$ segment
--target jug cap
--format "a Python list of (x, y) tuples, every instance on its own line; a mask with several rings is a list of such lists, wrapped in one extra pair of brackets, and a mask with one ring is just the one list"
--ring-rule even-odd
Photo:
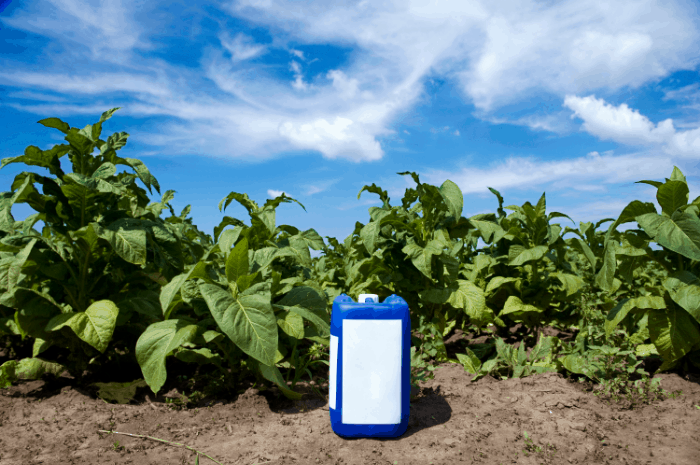
[(376, 294), (360, 294), (358, 299), (358, 303), (362, 303), (366, 302), (366, 299), (369, 298), (373, 299), (374, 304), (375, 303), (379, 303), (378, 300), (378, 295)]

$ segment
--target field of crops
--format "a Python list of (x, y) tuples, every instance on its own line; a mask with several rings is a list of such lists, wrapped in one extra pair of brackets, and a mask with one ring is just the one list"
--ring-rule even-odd
[[(140, 160), (116, 156), (129, 135), (121, 131), (101, 141), (101, 126), (117, 108), (80, 130), (52, 117), (39, 122), (64, 133), (66, 142), (46, 151), (30, 145), (22, 156), (3, 159), (0, 167), (16, 162), (47, 168), (52, 177), (22, 171), (2, 196), (0, 215), (0, 463), (236, 463), (426, 463), (696, 463), (700, 452), (700, 267), (700, 197), (690, 202), (687, 180), (677, 167), (665, 181), (639, 181), (656, 187), (660, 213), (652, 202), (631, 201), (617, 217), (563, 228), (549, 220), (568, 215), (546, 211), (546, 199), (503, 207), (502, 194), (489, 188), (498, 200), (497, 212), (462, 217), (463, 193), (448, 179), (440, 187), (424, 184), (410, 171), (417, 188), (407, 189), (400, 206), (391, 206), (387, 192), (374, 184), (359, 191), (378, 195), (384, 205), (370, 208), (371, 222), (357, 225), (344, 242), (275, 222), (275, 209), (282, 203), (300, 202), (282, 195), (259, 206), (245, 194), (231, 192), (218, 205), (222, 212), (234, 199), (249, 211), (251, 226), (225, 215), (212, 237), (199, 231), (188, 217), (189, 205), (178, 216), (169, 203), (175, 193), (166, 190), (160, 202), (151, 202), (135, 180), (160, 193), (160, 184)], [(408, 433), (395, 440), (344, 440), (330, 430), (328, 407), (329, 324), (333, 299), (343, 293), (356, 300), (360, 294), (399, 295), (409, 304), (412, 331), (411, 418)], [(38, 213), (16, 222), (10, 211), (15, 203), (26, 203)], [(59, 160), (69, 156), (73, 172), (64, 174)], [(639, 226), (621, 233), (615, 228), (631, 221)], [(40, 233), (32, 227), (39, 219), (46, 224)], [(135, 170), (117, 174), (120, 163)], [(323, 252), (312, 260), (309, 248)]]

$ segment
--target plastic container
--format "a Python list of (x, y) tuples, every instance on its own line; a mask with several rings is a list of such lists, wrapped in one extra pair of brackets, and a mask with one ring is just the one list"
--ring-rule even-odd
[(388, 438), (401, 436), (407, 430), (410, 406), (410, 354), (411, 340), (410, 317), (408, 306), (404, 299), (394, 294), (378, 304), (378, 296), (373, 294), (361, 294), (357, 303), (343, 293), (334, 299), (331, 316), (330, 343), (329, 409), (332, 429), (339, 436), (347, 438), (375, 437)]

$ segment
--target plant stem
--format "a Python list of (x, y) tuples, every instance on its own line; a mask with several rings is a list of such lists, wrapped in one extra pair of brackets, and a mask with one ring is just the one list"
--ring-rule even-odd
[(121, 434), (128, 435), (134, 437), (147, 438), (158, 441), (166, 443), (173, 445), (181, 446), (193, 451), (198, 455), (201, 455), (206, 457), (218, 464), (221, 465), (220, 463), (208, 455), (203, 453), (183, 444), (172, 442), (165, 440), (149, 436), (135, 434), (112, 431), (99, 430), (97, 431), (112, 434)]

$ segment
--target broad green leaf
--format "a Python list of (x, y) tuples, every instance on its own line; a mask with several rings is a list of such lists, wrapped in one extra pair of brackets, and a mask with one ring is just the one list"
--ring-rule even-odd
[(499, 358), (503, 361), (510, 365), (513, 363), (513, 347), (505, 343), (501, 338), (497, 337), (495, 340), (497, 353)]
[(575, 275), (568, 273), (558, 272), (549, 273), (549, 276), (558, 278), (562, 282), (565, 292), (566, 290), (567, 297), (573, 295), (585, 286), (585, 281), (581, 278)]
[(482, 364), (478, 357), (467, 347), (466, 349), (465, 347), (466, 353), (464, 354), (457, 353), (456, 355), (461, 364), (464, 366), (465, 370), (472, 374), (477, 374)]
[(321, 337), (328, 337), (330, 334), (330, 320), (326, 308), (327, 305), (325, 299), (314, 289), (308, 286), (297, 286), (293, 288), (277, 302), (273, 304), (273, 307), (290, 311), (299, 315), (313, 324), (317, 329)]
[[(151, 185), (155, 188), (157, 192), (160, 192), (159, 184), (155, 177), (152, 175), (143, 162), (137, 159), (129, 158), (119, 158), (116, 163), (125, 164), (133, 168), (141, 181), (146, 185), (150, 193)], [(125, 142), (127, 133), (120, 133), (119, 137), (123, 139), (122, 146)], [(115, 147), (114, 141), (111, 146)], [(110, 137), (111, 140), (116, 134)]]
[(659, 355), (655, 345), (653, 344), (640, 344), (635, 347), (635, 355), (638, 357), (646, 357), (652, 354)]
[(559, 359), (564, 367), (571, 372), (578, 374), (587, 375), (587, 368), (589, 365), (588, 361), (585, 357), (578, 355), (574, 354), (570, 354), (560, 358)]
[(432, 256), (442, 254), (442, 245), (437, 241), (433, 240), (429, 241), (425, 248), (418, 246), (411, 238), (408, 245), (407, 245), (402, 248), (402, 252), (406, 254), (411, 260), (414, 266), (425, 276), (432, 280)]
[(380, 223), (376, 221), (372, 221), (363, 227), (360, 232), (360, 235), (367, 250), (370, 254), (373, 254), (375, 250), (380, 228), (381, 227)]
[(243, 237), (229, 254), (225, 266), (226, 275), (228, 282), (236, 282), (239, 277), (242, 276), (247, 275), (249, 271), (248, 250), (248, 242), (247, 238)]
[(14, 259), (9, 263), (0, 265), (0, 286), (11, 293), (25, 275), (21, 272), (23, 267), (27, 261), (32, 250), (38, 239), (33, 239), (28, 243), (27, 243), (21, 251), (15, 255)]
[(496, 276), (489, 281), (485, 291), (485, 295), (489, 295), (495, 292), (499, 288), (503, 285), (509, 282), (516, 282), (518, 278), (510, 277)]
[(105, 162), (95, 170), (91, 177), (94, 179), (102, 179), (106, 180), (107, 179), (115, 174), (117, 170), (115, 165), (109, 162)]
[(241, 292), (244, 291), (257, 282), (263, 279), (258, 271), (254, 273), (247, 275), (240, 275), (236, 281), (237, 287)]
[(304, 327), (303, 318), (298, 314), (288, 311), (282, 311), (277, 316), (277, 323), (285, 333), (297, 339), (304, 339)]
[(480, 369), (480, 373), (488, 374), (492, 373), (491, 372), (496, 366), (499, 360), (495, 358), (491, 358), (491, 359), (484, 361)]
[(697, 324), (686, 310), (672, 308), (663, 310), (651, 310), (649, 314), (649, 322), (648, 324), (651, 340), (655, 345), (660, 355), (669, 363), (678, 360), (691, 351), (694, 345), (700, 343), (700, 331)]
[(19, 329), (16, 323), (13, 319), (9, 318), (0, 318), (0, 335), (20, 335)]
[(484, 221), (475, 219), (473, 218), (469, 218), (469, 222), (477, 228), (480, 233), (483, 240), (487, 244), (495, 242), (503, 236), (505, 232), (500, 225), (491, 221)]
[(518, 366), (522, 366), (527, 360), (527, 354), (525, 351), (525, 345), (523, 341), (521, 341), (518, 348), (517, 357), (515, 361), (515, 365)]
[(36, 358), (25, 358), (21, 360), (11, 360), (4, 363), (0, 366), (0, 388), (6, 388), (18, 380), (37, 380), (47, 373), (58, 376), (67, 368), (57, 363), (51, 362)]
[(136, 312), (152, 318), (158, 319), (162, 316), (162, 312), (159, 300), (159, 295), (157, 292), (149, 290), (139, 289), (140, 290), (135, 290), (122, 297), (121, 300), (115, 302), (120, 312), (120, 314), (130, 312)]
[(257, 284), (234, 296), (230, 290), (226, 290), (215, 284), (199, 283), (200, 291), (220, 329), (245, 353), (265, 364), (273, 365), (278, 343), (278, 334), (276, 317), (271, 307), (269, 290), (265, 291), (265, 283)]
[(660, 245), (693, 260), (700, 260), (700, 220), (697, 216), (690, 213), (679, 211), (675, 211), (670, 219), (655, 213), (648, 213), (635, 218), (645, 232), (655, 240)]
[(674, 302), (684, 309), (700, 324), (700, 286), (696, 284), (689, 284), (677, 287), (674, 291), (669, 293)]
[(103, 354), (112, 338), (119, 310), (117, 306), (110, 300), (102, 300), (93, 303), (83, 312), (73, 313), (75, 312), (63, 313), (52, 318), (47, 324), (45, 330), (48, 331), (56, 331), (65, 326), (69, 326), (79, 338), (93, 347)]
[(657, 188), (657, 200), (662, 208), (662, 212), (671, 217), (676, 211), (679, 208), (687, 205), (689, 198), (689, 191), (687, 183), (684, 181), (677, 181), (669, 180)]
[(56, 145), (51, 149), (47, 151), (43, 151), (35, 146), (28, 146), (25, 150), (24, 155), (13, 157), (3, 158), (0, 164), (0, 168), (12, 163), (16, 163), (21, 162), (30, 165), (38, 166), (49, 169), (50, 173), (56, 176), (64, 174), (60, 167), (60, 163), (59, 158), (70, 151), (70, 146), (65, 144), (60, 145)]
[(530, 368), (532, 367), (521, 365), (514, 365), (513, 370), (513, 375), (512, 377), (516, 379), (520, 378), (524, 375), (527, 376), (530, 374)]
[(519, 297), (511, 295), (507, 299), (503, 309), (499, 315), (500, 316), (507, 315), (511, 314), (517, 317), (522, 317), (526, 314), (541, 314), (543, 310), (535, 306), (528, 304), (523, 303)]
[(540, 260), (548, 251), (548, 246), (536, 246), (532, 248), (527, 248), (517, 245), (511, 245), (508, 256), (509, 260), (508, 266), (519, 266), (531, 261)]
[(36, 357), (53, 345), (48, 341), (45, 340), (37, 336), (34, 341), (32, 352), (32, 357)]
[(45, 127), (58, 129), (66, 135), (71, 127), (69, 125), (58, 118), (54, 117), (49, 118), (45, 118), (37, 122), (45, 126)]
[(312, 228), (305, 231), (299, 233), (297, 236), (308, 244), (308, 246), (315, 250), (323, 250), (325, 245), (322, 237), (317, 233), (315, 229)]
[(56, 303), (50, 295), (41, 293), (34, 289), (27, 289), (19, 287), (15, 291), (15, 295), (17, 306), (22, 309), (15, 312), (15, 321), (20, 332), (24, 336), (28, 334), (33, 337), (50, 338), (45, 329), (48, 322), (56, 315), (62, 313), (62, 307)]
[(200, 278), (203, 279), (209, 279), (209, 278), (205, 271), (206, 265), (203, 261), (199, 261), (196, 265), (191, 268), (187, 271), (173, 278), (171, 282), (161, 288), (160, 297), (160, 305), (164, 315), (169, 315), (172, 310), (171, 305), (180, 291), (184, 283), (190, 279)]
[(212, 352), (209, 348), (188, 349), (180, 347), (178, 351), (173, 355), (178, 359), (187, 363), (195, 363), (201, 366), (202, 365), (210, 364), (221, 365), (222, 359), (220, 355)]
[(617, 263), (616, 252), (616, 241), (606, 239), (604, 252), (603, 263), (601, 268), (598, 272), (595, 279), (595, 284), (600, 288), (608, 292), (611, 292), (613, 288), (615, 278), (614, 277)]
[(135, 355), (147, 383), (156, 395), (167, 379), (165, 359), (169, 354), (186, 342), (193, 342), (198, 332), (198, 327), (183, 320), (174, 319), (154, 323), (148, 326), (136, 342)]
[(461, 216), (464, 198), (462, 191), (456, 184), (448, 179), (449, 180), (444, 181), (439, 190), (449, 211), (451, 216), (457, 221)]
[(659, 310), (667, 308), (663, 297), (655, 296), (641, 296), (633, 299), (624, 299), (611, 309), (609, 313), (606, 317), (605, 326), (605, 331), (607, 336), (610, 336), (619, 323), (634, 309), (655, 309)]
[(530, 361), (535, 362), (541, 359), (547, 359), (551, 354), (553, 339), (551, 336), (542, 336), (538, 342), (532, 350), (530, 354)]
[(420, 297), (429, 302), (442, 303), (446, 303), (457, 309), (463, 310), (477, 326), (481, 326), (486, 323), (492, 321), (494, 315), (485, 304), (485, 296), (483, 290), (470, 281), (460, 279), (453, 283), (448, 288), (442, 289), (432, 289), (427, 291), (419, 292)]
[(91, 223), (96, 233), (99, 237), (108, 241), (116, 253), (123, 259), (130, 263), (138, 265), (146, 265), (146, 232), (143, 230), (125, 230), (121, 228), (118, 230), (113, 230), (108, 228), (104, 228), (97, 223)]

